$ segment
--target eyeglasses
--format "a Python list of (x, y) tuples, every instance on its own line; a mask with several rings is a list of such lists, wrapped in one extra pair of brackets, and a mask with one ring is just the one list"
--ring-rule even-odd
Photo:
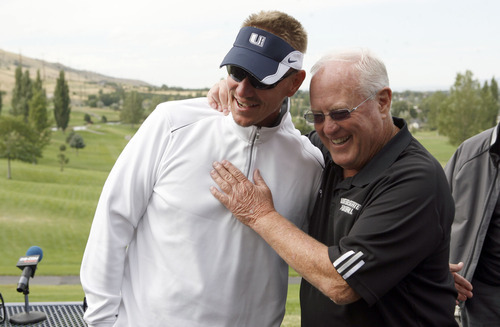
[(274, 83), (269, 85), (265, 84), (261, 82), (249, 72), (239, 67), (231, 65), (226, 65), (228, 73), (231, 77), (231, 78), (237, 82), (242, 82), (247, 77), (252, 86), (256, 89), (262, 90), (266, 90), (274, 88), (284, 79), (298, 71), (294, 69), (290, 69), (281, 79)]
[(4, 302), (4, 300), (1, 293), (0, 294), (0, 324), (1, 324), (5, 321), (6, 317), (6, 310)]
[[(351, 113), (357, 109), (367, 101), (374, 97), (376, 93), (366, 99), (357, 106), (352, 109), (348, 109), (346, 108), (342, 109), (338, 109), (329, 111), (327, 115), (334, 121), (341, 121), (349, 118)], [(308, 112), (304, 116), (307, 122), (318, 124), (325, 122), (325, 114), (321, 113)]]

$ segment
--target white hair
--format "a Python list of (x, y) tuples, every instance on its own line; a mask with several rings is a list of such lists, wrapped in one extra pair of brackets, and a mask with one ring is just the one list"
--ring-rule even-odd
[(351, 67), (357, 73), (359, 85), (358, 92), (365, 96), (369, 96), (379, 91), (385, 87), (389, 87), (389, 81), (385, 65), (381, 59), (380, 59), (368, 49), (362, 48), (351, 48), (347, 49), (340, 49), (331, 51), (325, 55), (315, 63), (311, 70), (312, 77), (313, 76), (328, 63), (333, 61), (340, 62), (345, 62), (352, 63)]

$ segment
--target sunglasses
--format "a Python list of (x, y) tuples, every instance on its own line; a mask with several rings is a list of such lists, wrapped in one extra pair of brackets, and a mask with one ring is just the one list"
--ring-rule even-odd
[[(328, 112), (327, 115), (334, 121), (341, 121), (349, 118), (351, 113), (357, 109), (367, 101), (374, 97), (377, 94), (373, 94), (366, 99), (357, 106), (352, 109), (346, 109), (348, 108), (333, 110)], [(315, 113), (310, 111), (304, 115), (305, 121), (316, 124), (320, 124), (324, 122), (326, 115), (322, 113)]]
[(294, 69), (290, 69), (281, 79), (276, 82), (272, 84), (265, 84), (261, 82), (249, 72), (239, 67), (231, 65), (226, 65), (228, 73), (234, 81), (238, 82), (242, 82), (246, 77), (250, 83), (255, 89), (264, 90), (272, 89), (276, 87), (281, 81), (296, 72), (298, 72)]

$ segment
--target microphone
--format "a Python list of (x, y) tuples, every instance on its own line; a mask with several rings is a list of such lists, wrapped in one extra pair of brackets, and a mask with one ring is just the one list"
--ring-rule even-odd
[(19, 313), (10, 318), (10, 322), (13, 324), (19, 324), (23, 325), (27, 324), (31, 324), (43, 321), (47, 319), (47, 315), (43, 312), (37, 311), (30, 311), (28, 295), (29, 293), (29, 278), (34, 276), (38, 263), (43, 259), (43, 252), (39, 246), (32, 246), (27, 251), (25, 256), (21, 256), (16, 266), (22, 270), (22, 274), (17, 287), (17, 291), (23, 293), (25, 298), (25, 312)]
[(43, 256), (43, 252), (41, 248), (37, 246), (31, 246), (27, 251), (25, 256), (21, 256), (16, 266), (22, 270), (22, 273), (17, 287), (17, 291), (23, 293), (27, 292), (28, 288), (29, 280), (30, 277), (34, 277), (37, 266), (38, 263), (42, 260)]

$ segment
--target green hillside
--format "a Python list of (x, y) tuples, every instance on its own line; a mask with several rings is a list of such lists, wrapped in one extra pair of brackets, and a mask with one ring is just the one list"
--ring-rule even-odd
[[(44, 257), (37, 272), (38, 275), (77, 275), (93, 215), (99, 195), (108, 173), (121, 151), (135, 131), (130, 126), (95, 124), (76, 132), (83, 137), (86, 147), (77, 152), (68, 146), (65, 155), (70, 159), (62, 172), (57, 157), (60, 145), (65, 144), (66, 135), (60, 131), (53, 132), (51, 144), (45, 149), (43, 157), (36, 165), (15, 161), (11, 162), (12, 180), (7, 180), (7, 159), (0, 159), (0, 275), (17, 275), (19, 271), (15, 266), (19, 256), (24, 255), (29, 246), (38, 245), (44, 250)], [(83, 122), (83, 113), (76, 110), (72, 117), (74, 122)]]

